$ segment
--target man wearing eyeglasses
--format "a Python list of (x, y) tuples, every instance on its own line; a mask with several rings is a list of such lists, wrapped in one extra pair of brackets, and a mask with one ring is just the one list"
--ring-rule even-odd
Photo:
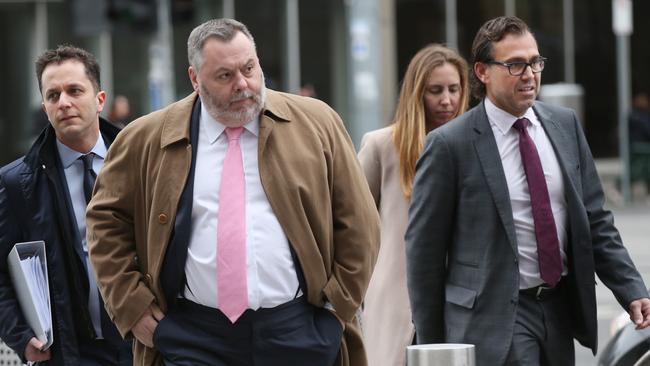
[(578, 120), (572, 110), (536, 102), (545, 60), (540, 54), (535, 38), (525, 23), (516, 17), (499, 17), (486, 22), (477, 33), (472, 48), (472, 87), (474, 96), (483, 100), (478, 106), (428, 135), (425, 149), (417, 164), (406, 236), (408, 285), (418, 343), (466, 343), (475, 344), (477, 365), (574, 365), (574, 338), (595, 352), (597, 348), (597, 324), (594, 273), (613, 293), (640, 330), (650, 325), (650, 302), (645, 285), (622, 243), (611, 213), (603, 208), (604, 196), (591, 154)]

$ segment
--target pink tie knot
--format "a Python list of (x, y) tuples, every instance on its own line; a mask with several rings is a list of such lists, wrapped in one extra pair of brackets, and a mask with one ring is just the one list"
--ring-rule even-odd
[(233, 128), (228, 126), (225, 130), (227, 137), (229, 141), (238, 140), (240, 137), (243, 131), (243, 127), (239, 127)]

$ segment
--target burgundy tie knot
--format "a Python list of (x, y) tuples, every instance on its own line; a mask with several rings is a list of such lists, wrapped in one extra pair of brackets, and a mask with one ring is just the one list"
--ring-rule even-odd
[(228, 126), (225, 130), (227, 137), (229, 141), (238, 140), (240, 137), (243, 131), (243, 127), (239, 127), (233, 128)]
[(514, 124), (513, 127), (519, 131), (520, 133), (525, 131), (527, 127), (530, 122), (527, 118), (519, 118), (521, 119), (517, 119)]

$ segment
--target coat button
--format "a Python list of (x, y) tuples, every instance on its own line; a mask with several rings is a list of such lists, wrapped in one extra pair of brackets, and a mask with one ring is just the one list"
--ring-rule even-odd
[(168, 218), (166, 214), (162, 213), (161, 213), (158, 218), (160, 224), (166, 224), (168, 222)]

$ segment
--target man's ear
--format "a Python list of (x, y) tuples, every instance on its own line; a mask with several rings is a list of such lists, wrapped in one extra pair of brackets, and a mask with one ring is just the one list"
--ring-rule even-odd
[(103, 110), (105, 105), (106, 99), (106, 92), (102, 90), (103, 91), (99, 91), (96, 96), (97, 100), (97, 113), (101, 113)]
[(473, 67), (475, 75), (476, 75), (479, 80), (485, 84), (489, 79), (489, 75), (487, 71), (488, 69), (488, 65), (484, 63), (480, 62), (475, 62)]
[(198, 92), (198, 75), (196, 70), (191, 66), (189, 66), (188, 70), (188, 74), (193, 87), (194, 91)]

